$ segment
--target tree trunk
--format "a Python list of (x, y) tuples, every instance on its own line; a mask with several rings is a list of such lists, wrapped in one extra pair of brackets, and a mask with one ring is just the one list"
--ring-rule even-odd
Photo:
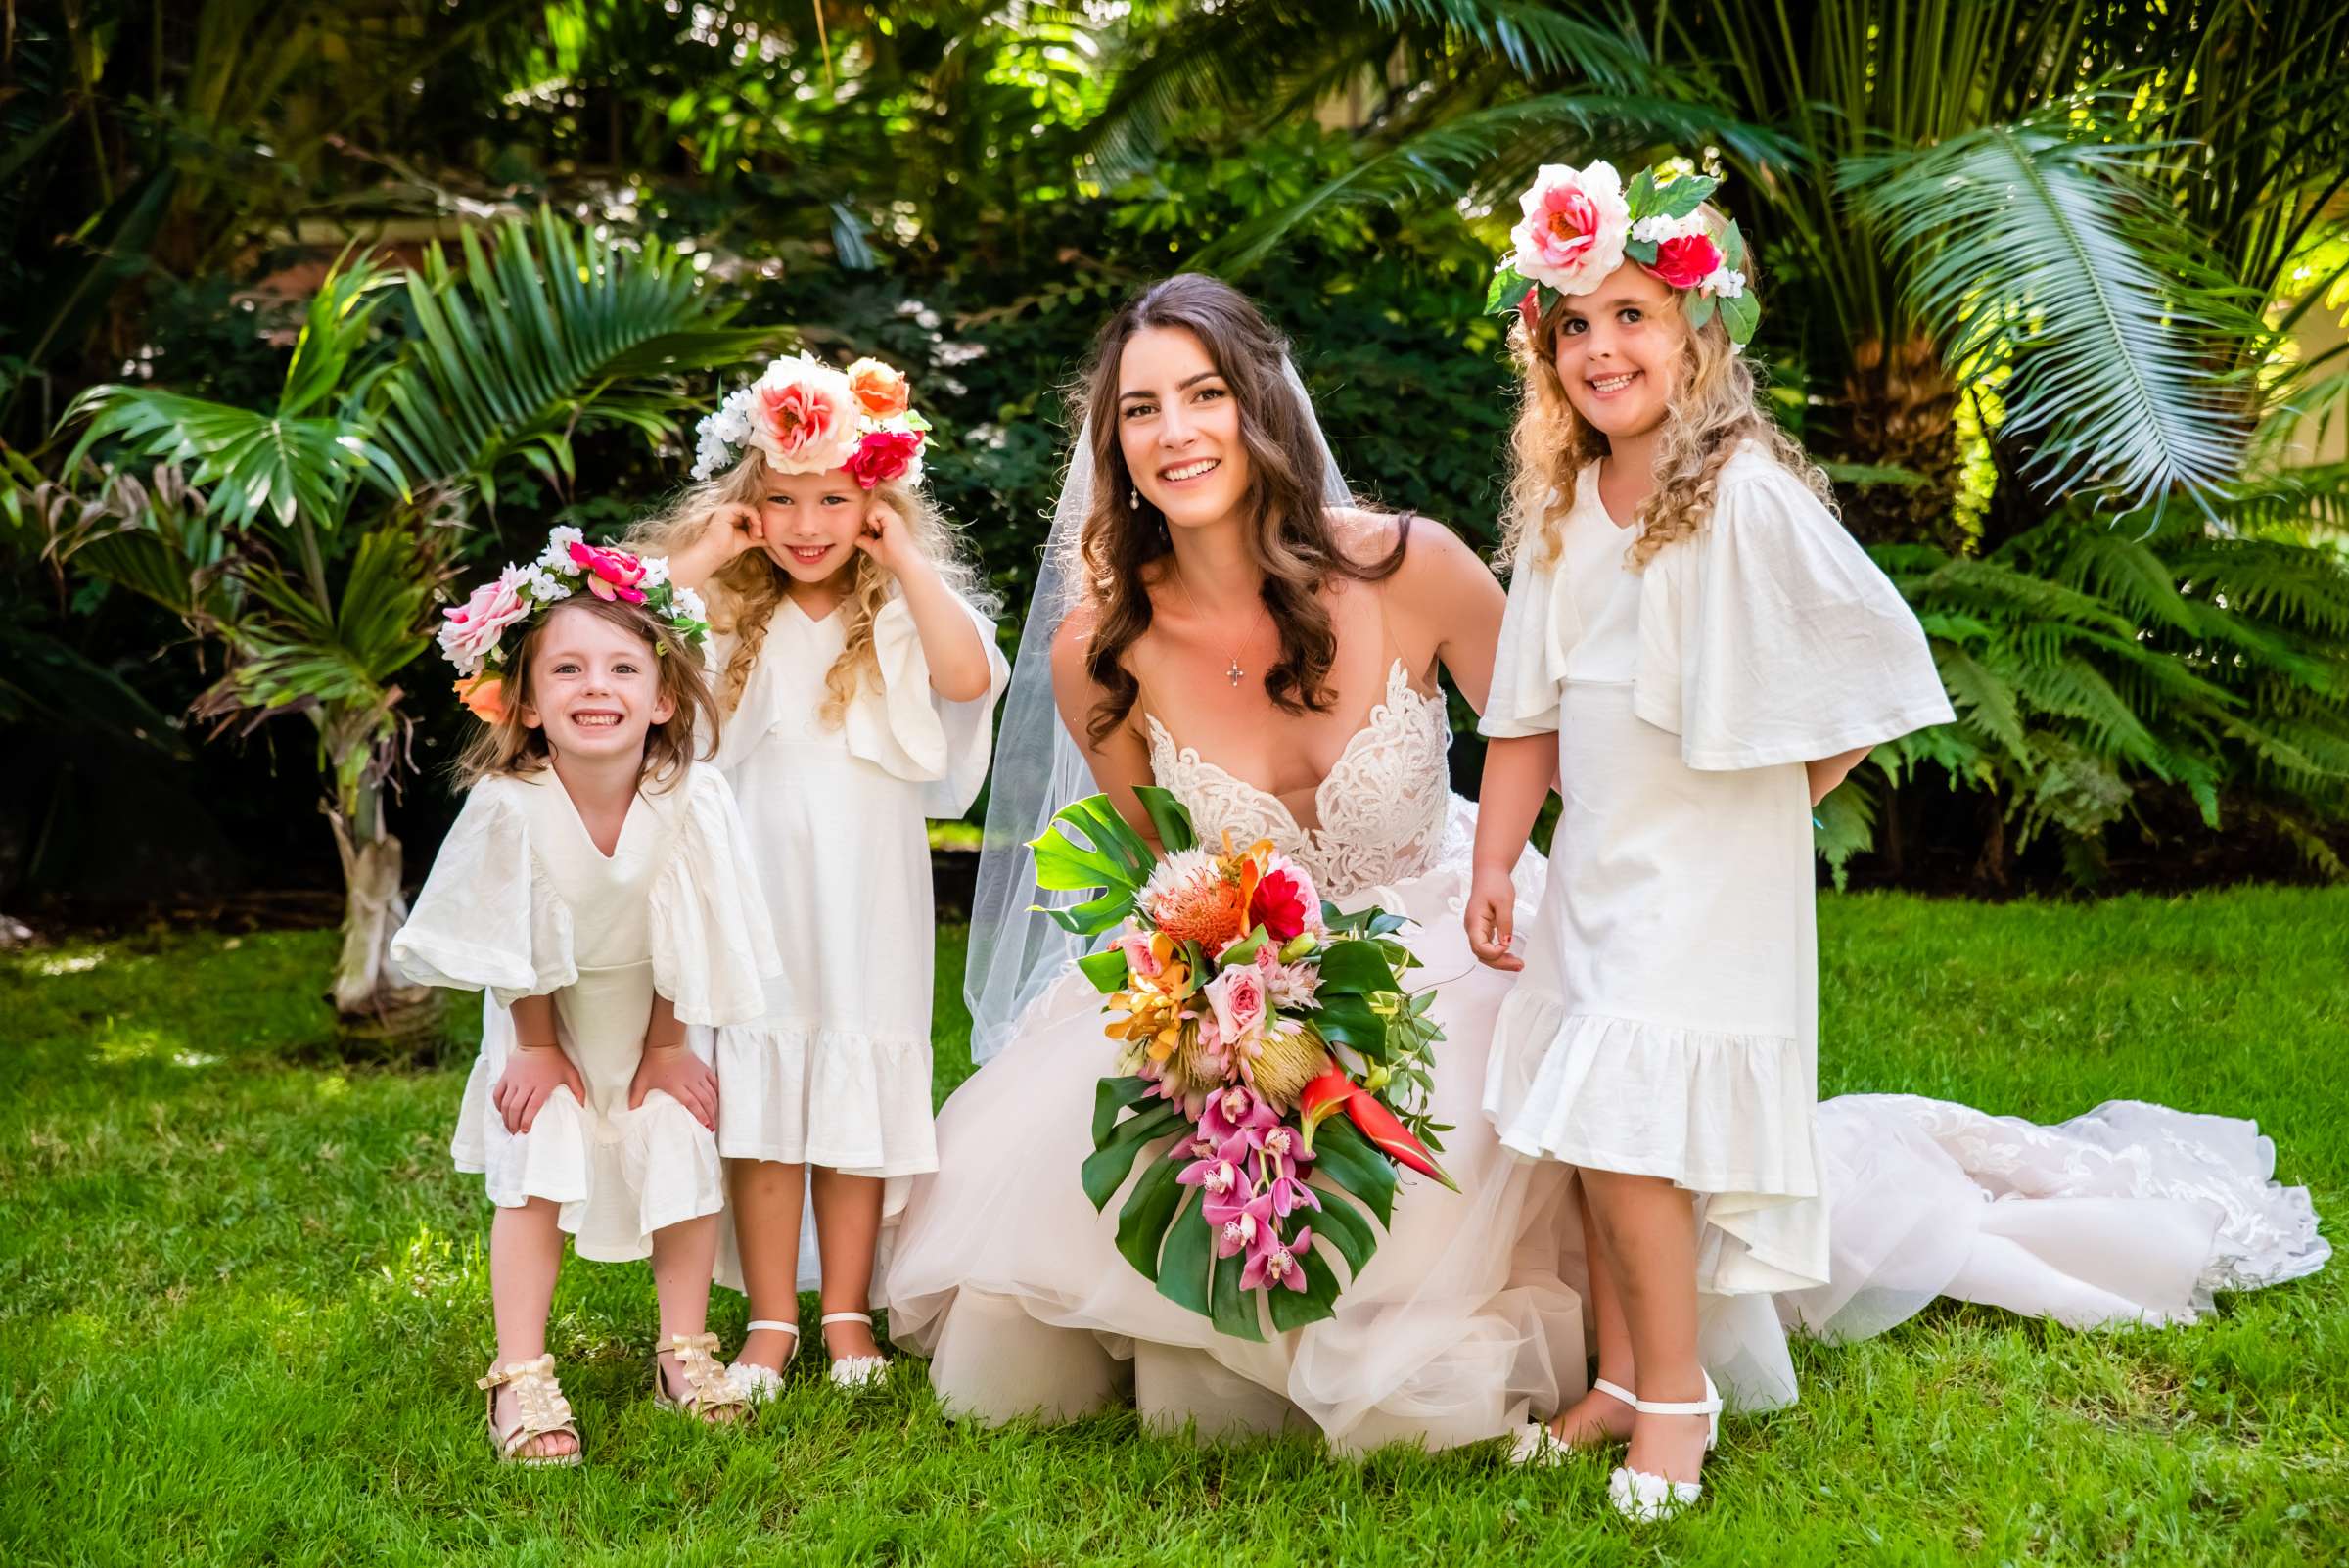
[(440, 1039), (441, 1009), (436, 992), (401, 979), (390, 965), (389, 945), (407, 915), (401, 884), (402, 853), (399, 841), (386, 830), (380, 785), (362, 785), (347, 816), (331, 797), (323, 807), (333, 829), (346, 886), (343, 940), (331, 992), (345, 1047), (363, 1047), (362, 1054), (388, 1055), (410, 1061), (428, 1061), (437, 1055)]
[(1956, 421), (1958, 394), (1933, 342), (1919, 335), (1889, 350), (1881, 339), (1865, 338), (1853, 346), (1853, 367), (1844, 385), (1841, 457), (1852, 463), (1899, 467), (1922, 477), (1921, 484), (1884, 483), (1837, 486), (1845, 523), (1855, 536), (1866, 543), (1931, 543), (1956, 553), (1964, 546), (1955, 514), (1960, 469)]

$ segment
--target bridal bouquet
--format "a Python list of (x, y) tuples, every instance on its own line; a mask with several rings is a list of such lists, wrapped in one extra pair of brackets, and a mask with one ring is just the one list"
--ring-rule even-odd
[(1418, 962), (1394, 935), (1405, 922), (1374, 907), (1346, 914), (1321, 901), (1306, 870), (1266, 843), (1202, 849), (1186, 810), (1168, 791), (1146, 786), (1135, 791), (1167, 853), (1159, 858), (1101, 794), (1067, 807), (1034, 845), (1040, 887), (1098, 896), (1046, 913), (1071, 933), (1109, 941), (1077, 964), (1103, 994), (1119, 1071), (1099, 1081), (1082, 1186), (1097, 1210), (1132, 1180), (1118, 1217), (1117, 1247), (1167, 1298), (1210, 1317), (1220, 1332), (1261, 1341), (1263, 1307), (1279, 1332), (1331, 1315), (1339, 1285), (1331, 1253), (1357, 1277), (1378, 1245), (1368, 1215), (1389, 1225), (1400, 1165), (1453, 1186), (1430, 1151), (1444, 1129), (1419, 1110), (1432, 1086), (1429, 1051), (1442, 1031), (1427, 1014), (1435, 992), (1406, 991), (1396, 976)]

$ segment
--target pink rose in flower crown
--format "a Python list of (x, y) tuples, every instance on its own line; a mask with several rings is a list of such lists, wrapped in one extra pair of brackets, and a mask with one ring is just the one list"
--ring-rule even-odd
[(851, 388), (864, 415), (874, 420), (886, 420), (903, 413), (909, 405), (910, 391), (906, 376), (880, 360), (868, 357), (852, 362), (846, 372)]
[(1236, 1041), (1252, 1038), (1262, 1027), (1268, 1009), (1264, 973), (1253, 965), (1242, 964), (1224, 969), (1203, 989), (1223, 1040)]
[(847, 375), (805, 356), (795, 361), (776, 361), (754, 387), (749, 408), (750, 443), (762, 451), (775, 469), (785, 474), (818, 473), (846, 465), (856, 441), (858, 403)]
[(1668, 286), (1683, 290), (1695, 288), (1722, 266), (1723, 254), (1709, 234), (1697, 233), (1659, 241), (1656, 261), (1646, 269)]
[(569, 546), (570, 559), (587, 573), (587, 587), (600, 599), (640, 605), (646, 602), (646, 593), (637, 585), (645, 576), (643, 564), (635, 555), (619, 549), (595, 546), (575, 539)]
[(1622, 263), (1630, 226), (1629, 209), (1619, 175), (1610, 163), (1598, 160), (1580, 171), (1565, 165), (1543, 165), (1535, 183), (1521, 198), (1522, 220), (1511, 232), (1514, 267), (1523, 277), (1568, 295), (1588, 294)]
[(924, 434), (910, 430), (885, 430), (867, 433), (846, 464), (847, 471), (862, 487), (869, 490), (881, 484), (898, 479), (910, 469), (924, 441)]
[(509, 567), (498, 578), (476, 589), (465, 605), (444, 611), (444, 623), (437, 636), (440, 649), (463, 672), (473, 673), (496, 647), (504, 629), (527, 616), (530, 608), (521, 591), (528, 577), (518, 569)]

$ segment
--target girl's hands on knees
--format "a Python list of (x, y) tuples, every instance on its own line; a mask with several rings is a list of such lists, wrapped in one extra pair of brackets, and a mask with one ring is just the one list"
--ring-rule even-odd
[(652, 1091), (668, 1093), (709, 1130), (715, 1131), (718, 1098), (718, 1082), (712, 1067), (681, 1043), (668, 1046), (647, 1045), (630, 1084), (627, 1103), (630, 1110), (638, 1108)]
[(1510, 953), (1516, 899), (1515, 885), (1508, 871), (1497, 866), (1481, 866), (1475, 869), (1463, 915), (1467, 937), (1473, 953), (1481, 962), (1497, 970), (1514, 972), (1524, 968), (1523, 959)]
[(568, 1088), (582, 1107), (587, 1102), (582, 1077), (568, 1056), (558, 1045), (519, 1046), (513, 1050), (492, 1091), (492, 1101), (510, 1134), (528, 1134), (541, 1106), (556, 1088)]

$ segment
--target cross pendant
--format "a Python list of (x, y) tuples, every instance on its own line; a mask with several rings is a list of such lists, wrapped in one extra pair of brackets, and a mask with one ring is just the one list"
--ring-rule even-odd
[(1235, 657), (1229, 663), (1226, 673), (1230, 686), (1236, 689), (1240, 686), (1243, 678), (1244, 672)]

